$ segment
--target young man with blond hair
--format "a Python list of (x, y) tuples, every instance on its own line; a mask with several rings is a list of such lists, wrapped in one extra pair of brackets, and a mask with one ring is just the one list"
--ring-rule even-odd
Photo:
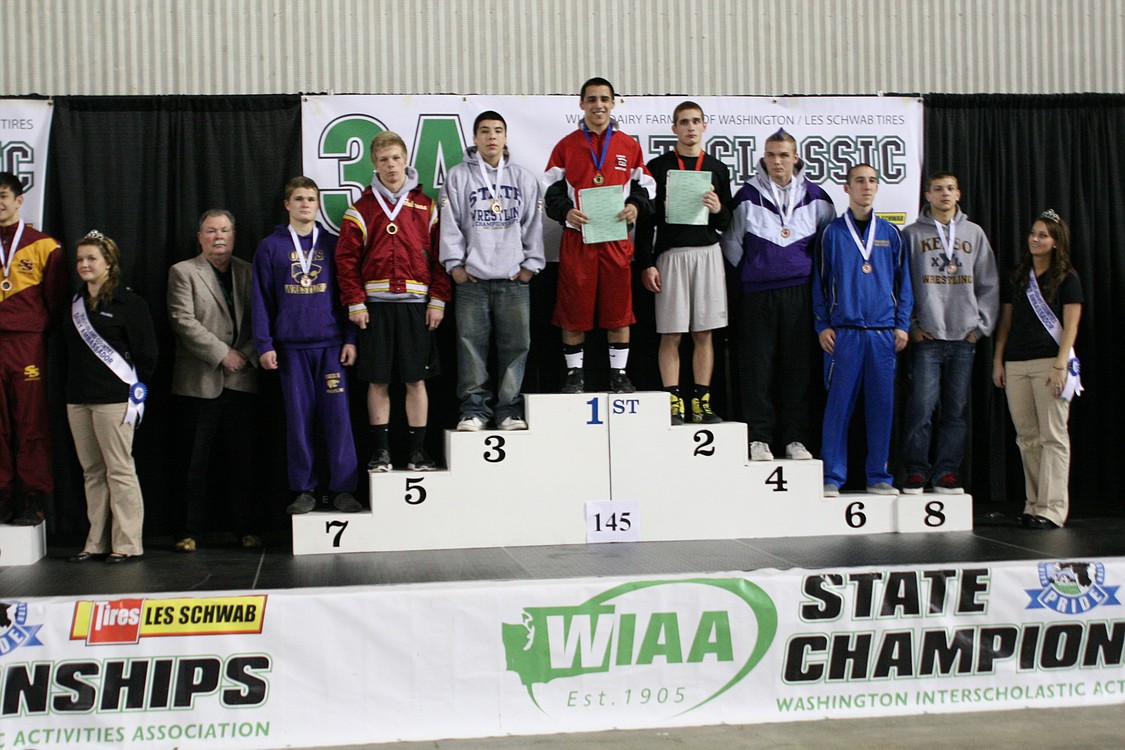
[(371, 183), (345, 214), (337, 247), (337, 264), (341, 298), (351, 321), (359, 327), (357, 375), (368, 383), (367, 408), (374, 449), (368, 465), (369, 472), (383, 472), (392, 470), (389, 441), (390, 400), (389, 386), (393, 381), (406, 384), (405, 408), (409, 437), (408, 470), (429, 472), (437, 467), (424, 448), (429, 402), (424, 380), (438, 371), (433, 333), (443, 319), (446, 302), (450, 299), (450, 279), (438, 260), (436, 235), (437, 214), (433, 201), (424, 193), (416, 170), (409, 166), (406, 144), (396, 132), (383, 131), (373, 138), (370, 147), (374, 171)]

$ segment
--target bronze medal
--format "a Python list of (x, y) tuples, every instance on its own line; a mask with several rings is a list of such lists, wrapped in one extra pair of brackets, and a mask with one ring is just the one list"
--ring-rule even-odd
[(394, 222), (390, 222), (387, 226), (385, 232), (390, 235), (395, 235), (398, 231), (398, 227)]
[(495, 214), (499, 215), (502, 210), (502, 205), (499, 199), (494, 199), (491, 203), (491, 211)]
[(790, 237), (791, 232), (787, 227), (783, 227), (780, 232), (780, 236), (784, 239)]
[(302, 274), (299, 280), (300, 287), (309, 288), (312, 284), (312, 280), (310, 276), (306, 274)]
[(871, 274), (873, 271), (873, 265), (868, 262), (866, 262), (861, 266), (863, 273), (867, 274)]
[(946, 267), (947, 273), (953, 274), (958, 271), (958, 265), (954, 262), (950, 262)]
[(592, 181), (596, 185), (602, 185), (605, 181), (604, 176), (599, 172), (595, 174), (595, 175)]

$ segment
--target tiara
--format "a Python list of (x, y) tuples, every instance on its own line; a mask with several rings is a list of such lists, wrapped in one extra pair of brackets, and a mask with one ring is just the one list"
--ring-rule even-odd
[(105, 239), (105, 235), (96, 229), (92, 229), (84, 236), (83, 240), (94, 240), (101, 241)]
[(1047, 220), (1052, 222), (1059, 223), (1061, 222), (1061, 218), (1055, 210), (1049, 208), (1041, 213), (1038, 218)]

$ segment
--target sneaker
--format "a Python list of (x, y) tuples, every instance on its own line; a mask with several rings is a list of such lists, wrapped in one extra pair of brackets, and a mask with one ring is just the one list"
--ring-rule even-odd
[(766, 442), (754, 441), (750, 445), (750, 457), (752, 461), (772, 461), (774, 458), (769, 446)]
[(185, 537), (174, 543), (174, 551), (182, 553), (194, 553), (198, 547), (195, 539), (191, 537)]
[(822, 493), (824, 498), (837, 498), (840, 494), (840, 490), (837, 485), (830, 483), (824, 483)]
[(963, 494), (964, 491), (956, 475), (952, 473), (945, 473), (933, 483), (933, 488), (936, 493), (945, 494)]
[(456, 426), (458, 431), (474, 432), (482, 430), (486, 427), (486, 420), (477, 415), (468, 414), (462, 417)]
[(866, 490), (867, 494), (890, 496), (895, 496), (899, 495), (899, 490), (894, 487), (890, 484), (886, 482), (879, 482), (872, 485), (867, 485)]
[(376, 450), (372, 455), (367, 465), (367, 469), (369, 473), (375, 473), (388, 472), (392, 470), (392, 465), (389, 451), (385, 450)]
[(566, 370), (564, 377), (564, 382), (560, 392), (564, 394), (580, 394), (584, 392), (584, 371), (580, 368), (571, 368)]
[(811, 460), (813, 457), (812, 453), (799, 441), (795, 441), (788, 444), (786, 448), (786, 457), (791, 460)]
[(684, 412), (685, 406), (683, 398), (670, 393), (671, 425), (684, 425)]
[(316, 508), (317, 501), (314, 495), (310, 492), (301, 492), (287, 508), (286, 512), (291, 515), (307, 514)]
[(414, 450), (411, 454), (406, 468), (411, 471), (433, 471), (437, 469), (436, 462), (432, 460), (424, 450)]
[(36, 507), (26, 507), (23, 512), (11, 520), (11, 524), (15, 526), (29, 527), (38, 525), (44, 521), (44, 512)]
[(706, 393), (700, 398), (691, 398), (692, 422), (698, 424), (712, 424), (721, 423), (722, 419), (712, 411), (710, 403), (710, 393)]
[(344, 491), (336, 494), (332, 502), (334, 508), (338, 511), (346, 513), (354, 513), (359, 512), (362, 508), (361, 504), (356, 500), (352, 493)]
[(610, 392), (617, 394), (623, 394), (634, 393), (636, 390), (624, 369), (612, 371), (610, 379)]
[(905, 494), (916, 495), (922, 494), (924, 490), (925, 481), (920, 474), (915, 473), (908, 476), (901, 491)]
[(260, 549), (263, 545), (263, 541), (259, 536), (252, 534), (248, 534), (241, 537), (241, 545), (243, 549)]
[(528, 426), (526, 422), (522, 417), (514, 416), (510, 416), (503, 419), (498, 425), (498, 429), (506, 431), (523, 430), (527, 430)]

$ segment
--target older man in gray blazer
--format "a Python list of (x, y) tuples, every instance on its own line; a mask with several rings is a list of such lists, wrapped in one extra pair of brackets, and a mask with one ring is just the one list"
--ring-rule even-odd
[(179, 511), (176, 551), (195, 552), (198, 536), (206, 525), (211, 453), (221, 451), (228, 481), (222, 483), (229, 489), (233, 524), (245, 547), (260, 547), (257, 491), (253, 479), (254, 394), (257, 388), (256, 355), (253, 344), (250, 316), (251, 264), (232, 255), (235, 238), (235, 219), (227, 210), (211, 209), (201, 216), (197, 237), (202, 253), (170, 267), (166, 302), (171, 326), (176, 338), (172, 391), (181, 405), (188, 464)]

